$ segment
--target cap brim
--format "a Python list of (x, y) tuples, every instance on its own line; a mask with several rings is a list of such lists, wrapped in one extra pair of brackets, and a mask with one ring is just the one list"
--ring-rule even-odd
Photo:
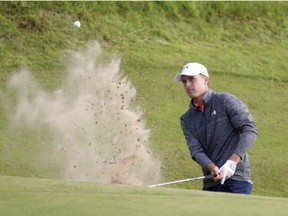
[(200, 74), (198, 73), (191, 73), (187, 72), (183, 72), (181, 73), (176, 75), (175, 77), (175, 81), (178, 82), (182, 81), (181, 77), (183, 76), (181, 75), (190, 76), (194, 76)]
[(181, 74), (177, 74), (175, 77), (175, 81), (177, 82), (180, 82), (181, 80), (181, 78), (183, 74), (179, 73)]

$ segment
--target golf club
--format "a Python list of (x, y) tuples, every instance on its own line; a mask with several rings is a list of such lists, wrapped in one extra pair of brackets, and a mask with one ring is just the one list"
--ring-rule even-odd
[(150, 187), (158, 187), (166, 185), (175, 184), (185, 182), (197, 180), (204, 179), (210, 179), (217, 176), (217, 174), (210, 174), (212, 175), (207, 175), (199, 177), (190, 178), (186, 179), (173, 181), (164, 183), (161, 183), (153, 185), (147, 186)]

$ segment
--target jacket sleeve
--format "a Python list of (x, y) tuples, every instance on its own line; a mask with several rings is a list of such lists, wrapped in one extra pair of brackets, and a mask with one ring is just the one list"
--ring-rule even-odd
[(189, 129), (185, 124), (185, 123), (181, 118), (181, 124), (182, 130), (186, 140), (188, 148), (189, 148), (190, 154), (193, 160), (194, 160), (200, 165), (204, 168), (206, 168), (210, 162), (211, 163), (212, 163), (211, 159), (207, 156), (203, 148), (200, 143), (191, 133)]
[(226, 111), (234, 127), (240, 130), (241, 134), (240, 139), (238, 143), (234, 153), (235, 153), (241, 157), (241, 160), (251, 147), (255, 141), (258, 135), (258, 131), (255, 124), (253, 119), (247, 107), (243, 102), (232, 95), (227, 96), (226, 105)]

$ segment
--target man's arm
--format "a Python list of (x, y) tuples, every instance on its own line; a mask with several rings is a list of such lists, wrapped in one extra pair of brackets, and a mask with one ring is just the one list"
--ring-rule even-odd
[(234, 127), (240, 130), (241, 134), (240, 139), (234, 152), (235, 156), (231, 155), (231, 160), (237, 162), (237, 156), (239, 156), (241, 160), (251, 147), (255, 141), (258, 135), (258, 131), (255, 124), (251, 114), (250, 113), (247, 107), (243, 102), (232, 95), (229, 95), (226, 102), (226, 111)]
[(226, 111), (234, 127), (240, 130), (241, 134), (240, 139), (234, 152), (220, 169), (218, 172), (219, 174), (218, 176), (222, 184), (224, 183), (226, 179), (231, 177), (235, 172), (237, 165), (248, 151), (251, 147), (257, 138), (258, 132), (252, 117), (246, 105), (241, 101), (234, 96), (230, 95), (227, 100), (226, 107)]
[(194, 160), (201, 166), (205, 168), (207, 168), (208, 164), (213, 163), (209, 157), (208, 157), (199, 141), (192, 135), (190, 131), (186, 126), (184, 121), (182, 119), (181, 122), (181, 126), (187, 143), (188, 149), (189, 147), (190, 154), (193, 160)]

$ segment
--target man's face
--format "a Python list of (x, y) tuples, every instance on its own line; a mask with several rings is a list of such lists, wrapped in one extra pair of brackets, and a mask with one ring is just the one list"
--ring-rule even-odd
[(182, 75), (181, 79), (185, 89), (188, 95), (189, 96), (196, 99), (203, 96), (207, 91), (208, 89), (208, 84), (209, 78), (202, 75), (189, 76), (183, 75)]

